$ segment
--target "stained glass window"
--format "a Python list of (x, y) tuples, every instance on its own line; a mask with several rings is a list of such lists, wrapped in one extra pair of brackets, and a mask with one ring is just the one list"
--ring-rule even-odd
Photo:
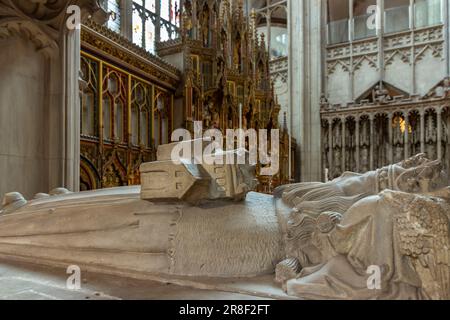
[(133, 22), (132, 31), (133, 29), (132, 35), (132, 39), (133, 43), (140, 44), (142, 44), (142, 23), (139, 17), (139, 15), (135, 10), (133, 13)]
[[(146, 0), (145, 7), (148, 10), (153, 11), (151, 12), (156, 12), (156, 0)], [(142, 0), (141, 1), (142, 3)]]
[(165, 41), (176, 38), (178, 35), (178, 30), (180, 22), (180, 0), (135, 0), (133, 3), (133, 42), (138, 45), (143, 47), (148, 51), (154, 53), (155, 46), (155, 42)]
[(102, 6), (105, 10), (106, 11), (110, 13), (110, 17), (107, 23), (107, 27), (114, 31), (120, 34), (121, 16), (120, 0), (102, 0), (102, 3), (101, 1)]
[(161, 3), (161, 18), (167, 21), (171, 20), (170, 19), (170, 13), (171, 7), (170, 0), (162, 0)]

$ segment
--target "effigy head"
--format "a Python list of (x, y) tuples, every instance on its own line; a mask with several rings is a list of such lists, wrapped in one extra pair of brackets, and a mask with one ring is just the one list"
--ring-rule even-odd
[(426, 154), (424, 153), (422, 153), (405, 160), (400, 163), (400, 166), (404, 168), (405, 169), (409, 169), (421, 166), (426, 164), (432, 162), (432, 161), (428, 159)]
[(395, 189), (401, 191), (408, 193), (427, 193), (444, 188), (449, 185), (448, 174), (443, 169), (441, 161), (438, 160), (427, 162), (417, 167), (413, 167), (400, 174), (394, 183), (395, 185)]

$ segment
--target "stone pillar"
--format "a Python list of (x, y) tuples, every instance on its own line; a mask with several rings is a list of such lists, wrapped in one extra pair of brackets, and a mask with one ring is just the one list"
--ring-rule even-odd
[(304, 182), (311, 181), (319, 181), (322, 176), (320, 129), (320, 98), (322, 90), (322, 20), (324, 22), (323, 1), (297, 0), (288, 2), (289, 40), (289, 88), (292, 135), (297, 141), (297, 154), (300, 172), (296, 172), (296, 178)]
[(448, 108), (447, 107), (446, 116), (446, 125), (447, 129), (446, 136), (447, 141), (446, 148), (446, 153), (445, 153), (447, 160), (447, 168), (446, 166), (447, 171), (450, 170), (450, 155), (449, 157), (450, 149), (450, 109)]
[(329, 163), (329, 170), (330, 174), (332, 174), (334, 170), (333, 159), (333, 119), (329, 119), (328, 122), (329, 129), (328, 134), (329, 153), (328, 155)]
[(404, 115), (405, 121), (404, 140), (404, 148), (405, 160), (409, 158), (409, 115), (406, 111)]
[(420, 112), (420, 143), (421, 153), (425, 153), (425, 112), (426, 111), (422, 110)]
[(370, 125), (370, 169), (372, 172), (375, 168), (374, 167), (374, 145), (375, 141), (374, 124), (374, 115), (371, 114), (369, 117)]
[[(161, 25), (162, 27), (160, 15), (161, 13), (161, 1), (156, 1), (155, 4), (155, 10), (158, 16), (157, 17), (155, 23), (155, 42), (159, 42), (161, 39)], [(199, 33), (198, 28), (198, 24), (197, 26), (198, 21), (196, 19), (197, 15), (195, 14), (194, 13), (193, 26), (195, 27), (197, 40), (198, 38)], [(196, 12), (197, 8), (195, 4), (196, 3), (194, 0), (193, 12)]]
[[(66, 82), (66, 87), (63, 88), (65, 103), (63, 104), (65, 108), (64, 112), (65, 116), (61, 120), (65, 139), (64, 143), (65, 147), (63, 153), (64, 165), (63, 169), (64, 175), (63, 185), (69, 189), (75, 191), (79, 191), (80, 173), (80, 112), (79, 89), (80, 52), (81, 48), (80, 43), (80, 30), (69, 31), (65, 34), (64, 49), (64, 59), (63, 72)], [(52, 184), (58, 185), (56, 179)]]
[(442, 108), (440, 107), (436, 110), (437, 114), (437, 159), (439, 160), (443, 160), (442, 139), (442, 133), (443, 129), (442, 124)]
[(346, 170), (346, 120), (343, 116), (343, 118), (341, 118), (342, 128), (341, 127), (342, 133), (342, 142), (341, 150), (342, 148), (341, 157), (341, 164), (342, 172), (343, 174)]
[(132, 34), (133, 32), (132, 27), (133, 23), (132, 25), (133, 6), (132, 1), (125, 0), (121, 0), (121, 32), (122, 36), (123, 36), (129, 40), (132, 41)]
[(390, 113), (388, 115), (388, 145), (389, 143), (388, 152), (388, 159), (390, 164), (392, 164), (394, 162), (393, 149), (393, 115), (394, 114)]
[(355, 150), (356, 156), (355, 154), (356, 162), (356, 171), (359, 172), (360, 172), (360, 119), (361, 118), (357, 117), (355, 119), (356, 122), (355, 127), (355, 133), (356, 137), (355, 141), (356, 145), (356, 152)]
[(267, 30), (267, 46), (269, 54), (269, 59), (271, 59), (271, 44), (272, 46), (271, 39), (272, 39), (271, 28), (272, 23), (271, 20), (271, 11), (269, 10), (266, 11)]
[(443, 27), (444, 35), (444, 49), (445, 55), (446, 75), (448, 77), (450, 77), (450, 30), (449, 32), (450, 22), (449, 20), (450, 16), (450, 9), (449, 0), (444, 0), (446, 1), (442, 1), (443, 5), (442, 12), (443, 10), (444, 24), (444, 29)]

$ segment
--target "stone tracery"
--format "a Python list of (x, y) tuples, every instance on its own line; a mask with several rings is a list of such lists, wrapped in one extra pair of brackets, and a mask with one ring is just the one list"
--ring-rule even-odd
[[(442, 159), (447, 169), (448, 165), (445, 156), (449, 150), (448, 139), (448, 103), (445, 98), (440, 101), (426, 101), (422, 100), (412, 101), (398, 101), (387, 105), (370, 106), (362, 104), (348, 109), (330, 109), (326, 107), (322, 109), (324, 141), (324, 157), (328, 158), (327, 169), (330, 174), (328, 178), (334, 178), (346, 171), (366, 172), (391, 162), (398, 162), (408, 158), (414, 154), (421, 153), (426, 153), (430, 159)], [(330, 139), (333, 140), (333, 153), (328, 146)], [(329, 128), (331, 122), (333, 132), (331, 136)], [(344, 140), (343, 135), (348, 136)]]

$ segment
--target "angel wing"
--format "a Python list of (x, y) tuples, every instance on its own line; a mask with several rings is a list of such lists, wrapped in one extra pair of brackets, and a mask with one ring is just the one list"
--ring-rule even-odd
[(399, 235), (401, 253), (411, 259), (414, 268), (422, 282), (422, 290), (425, 296), (431, 299), (442, 299), (446, 300), (450, 299), (450, 224), (449, 219), (450, 205), (444, 200), (437, 198), (431, 198), (419, 196), (415, 196), (403, 209), (398, 211), (395, 218), (395, 230)]

